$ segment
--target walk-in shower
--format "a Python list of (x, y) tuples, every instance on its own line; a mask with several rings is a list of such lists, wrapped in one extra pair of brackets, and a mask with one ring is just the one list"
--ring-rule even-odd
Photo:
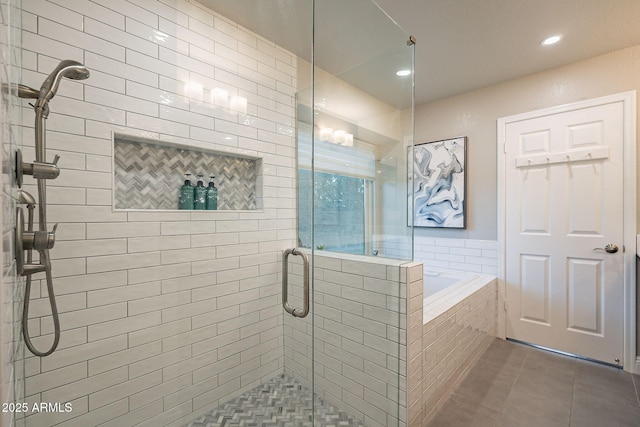
[[(42, 249), (41, 262), (50, 262), (53, 274), (36, 273), (29, 279), (31, 307), (23, 312), (35, 348), (49, 347), (58, 329), (48, 307), (53, 278), (61, 331), (56, 351), (43, 358), (17, 352), (11, 366), (17, 380), (12, 400), (36, 403), (58, 402), (62, 411), (14, 413), (16, 426), (215, 426), (238, 419), (249, 424), (271, 416), (275, 425), (327, 425), (406, 426), (408, 408), (407, 289), (415, 273), (409, 273), (413, 250), (409, 192), (413, 131), (413, 74), (397, 75), (398, 70), (413, 70), (414, 40), (370, 0), (289, 0), (281, 2), (216, 0), (107, 2), (82, 0), (73, 12), (53, 0), (41, 0), (46, 9), (23, 1), (22, 76), (17, 91), (34, 103), (37, 118), (33, 130), (44, 143), (44, 120), (47, 116), (47, 147), (31, 142), (31, 119), (22, 121), (26, 136), (14, 147), (36, 162), (16, 162), (25, 174), (22, 192), (12, 201), (33, 225), (34, 240), (54, 243), (50, 224), (58, 223), (54, 250)], [(178, 209), (185, 174), (215, 176), (218, 210)], [(17, 278), (12, 297), (17, 304), (24, 301), (25, 280)], [(33, 114), (22, 99), (22, 115)], [(44, 78), (40, 91), (28, 88)], [(14, 336), (18, 350), (25, 347), (19, 336)]]
[[(34, 211), (36, 204), (34, 197), (23, 189), (19, 190), (19, 204), (25, 204), (28, 210), (28, 218), (25, 230), (23, 211), (19, 206), (16, 211), (15, 252), (17, 274), (26, 276), (22, 321), (22, 332), (26, 346), (35, 356), (44, 357), (54, 352), (60, 341), (60, 324), (53, 284), (52, 269), (49, 251), (55, 244), (56, 224), (50, 233), (47, 228), (46, 214), (47, 210), (46, 193), (46, 180), (58, 178), (60, 171), (57, 165), (59, 158), (58, 154), (50, 164), (46, 160), (46, 130), (45, 121), (49, 115), (49, 102), (56, 95), (62, 77), (81, 81), (89, 77), (89, 70), (79, 62), (71, 60), (63, 60), (46, 78), (39, 91), (20, 84), (16, 86), (18, 97), (37, 99), (33, 105), (35, 113), (35, 160), (32, 164), (23, 162), (20, 149), (15, 154), (15, 173), (17, 186), (22, 187), (24, 173), (33, 176), (37, 183), (39, 230), (34, 230)], [(54, 339), (48, 350), (44, 351), (37, 350), (31, 340), (28, 326), (32, 276), (43, 271), (46, 277), (47, 291), (54, 327)], [(33, 250), (39, 253), (39, 263), (33, 264)], [(27, 251), (26, 261), (23, 251)]]

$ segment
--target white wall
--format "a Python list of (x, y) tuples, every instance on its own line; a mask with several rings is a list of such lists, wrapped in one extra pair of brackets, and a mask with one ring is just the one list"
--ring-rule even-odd
[[(92, 71), (90, 79), (81, 81), (64, 80), (50, 104), (51, 114), (48, 120), (48, 159), (60, 153), (61, 176), (48, 184), (49, 224), (60, 222), (55, 247), (51, 250), (62, 332), (59, 349), (49, 358), (27, 358), (27, 402), (72, 402), (72, 413), (29, 415), (27, 426), (154, 425), (180, 424), (283, 371), (282, 311), (280, 305), (280, 253), (295, 243), (295, 160), (294, 129), (296, 78), (296, 56), (196, 4), (183, 0), (152, 2), (146, 0), (116, 1), (29, 0), (23, 3), (23, 83), (37, 88), (61, 58), (81, 61)], [(112, 140), (114, 132), (263, 158), (264, 210), (203, 212), (167, 211), (112, 211)], [(43, 283), (36, 282), (29, 325), (39, 347), (50, 345), (53, 331)], [(214, 107), (206, 101), (213, 87), (221, 87), (248, 99), (248, 114), (237, 114)], [(183, 98), (185, 81), (201, 82), (205, 89), (205, 102), (201, 104)], [(32, 109), (24, 109), (25, 145), (32, 146)], [(25, 150), (25, 161), (33, 159), (32, 148)]]
[(516, 114), (640, 88), (640, 45), (555, 69), (416, 107), (415, 143), (419, 143), (464, 135), (468, 136), (467, 169), (467, 230), (440, 230), (416, 228), (414, 235), (427, 237), (490, 240), (497, 240), (497, 179), (496, 122), (498, 118)]

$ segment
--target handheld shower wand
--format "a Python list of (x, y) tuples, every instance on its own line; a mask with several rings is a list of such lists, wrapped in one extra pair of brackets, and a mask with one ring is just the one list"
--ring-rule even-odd
[[(33, 230), (33, 209), (35, 209), (35, 199), (25, 192), (21, 192), (20, 204), (26, 204), (29, 211), (28, 229), (24, 231), (24, 222), (22, 208), (18, 208), (16, 231), (16, 257), (18, 274), (26, 275), (26, 286), (23, 311), (22, 330), (26, 345), (34, 355), (42, 357), (49, 355), (56, 349), (60, 339), (60, 324), (54, 295), (49, 250), (54, 246), (57, 223), (51, 232), (47, 231), (46, 212), (46, 179), (55, 179), (60, 174), (56, 163), (60, 157), (56, 155), (51, 163), (46, 163), (46, 130), (45, 121), (49, 114), (49, 102), (55, 95), (63, 77), (78, 80), (89, 78), (90, 73), (86, 67), (77, 61), (63, 60), (46, 78), (39, 91), (22, 85), (17, 85), (17, 93), (19, 97), (37, 99), (33, 105), (35, 113), (35, 161), (31, 163), (23, 163), (20, 151), (16, 154), (16, 177), (19, 187), (22, 185), (22, 173), (31, 174), (37, 181), (39, 226), (37, 231)], [(28, 330), (28, 319), (30, 292), (33, 273), (45, 271), (47, 287), (54, 325), (54, 341), (49, 350), (40, 353), (31, 342)], [(37, 250), (40, 256), (39, 264), (32, 264), (32, 250)], [(27, 261), (25, 265), (23, 250), (28, 250)]]
[[(63, 60), (59, 64), (48, 76), (43, 83), (40, 89), (38, 98), (34, 105), (35, 115), (35, 152), (36, 162), (40, 162), (46, 164), (46, 131), (45, 120), (48, 118), (49, 112), (48, 102), (56, 95), (60, 82), (63, 77), (76, 80), (80, 80), (88, 78), (90, 74), (87, 68), (79, 62), (71, 60)], [(39, 227), (40, 231), (46, 231), (46, 183), (45, 179), (37, 178), (38, 187), (39, 209)], [(57, 167), (57, 157), (52, 164)]]
[(75, 80), (82, 80), (88, 78), (90, 74), (87, 68), (82, 64), (76, 61), (70, 60), (62, 60), (59, 64), (48, 76), (43, 83), (40, 89), (38, 100), (36, 107), (40, 104), (46, 104), (54, 97), (58, 89), (61, 79), (64, 77)]

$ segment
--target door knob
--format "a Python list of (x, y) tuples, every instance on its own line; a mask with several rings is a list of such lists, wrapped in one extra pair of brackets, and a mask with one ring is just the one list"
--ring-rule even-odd
[(619, 249), (617, 245), (613, 243), (609, 243), (604, 246), (604, 248), (595, 248), (592, 250), (603, 250), (607, 252), (608, 253), (616, 253)]

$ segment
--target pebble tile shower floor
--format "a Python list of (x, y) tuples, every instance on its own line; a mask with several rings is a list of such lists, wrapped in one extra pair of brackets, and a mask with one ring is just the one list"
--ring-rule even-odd
[(347, 426), (364, 427), (363, 423), (350, 417), (344, 412), (316, 397), (316, 424), (312, 423), (312, 392), (290, 377), (285, 375), (281, 375), (249, 391), (227, 403), (207, 413), (203, 416), (185, 425), (185, 427), (222, 427), (249, 426), (272, 427), (312, 427)]

